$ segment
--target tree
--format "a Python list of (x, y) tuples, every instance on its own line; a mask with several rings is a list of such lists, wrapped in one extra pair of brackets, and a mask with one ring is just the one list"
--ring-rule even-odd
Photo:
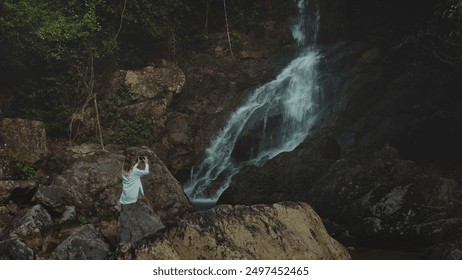
[(294, 0), (269, 1), (234, 0), (228, 3), (223, 0), (70, 0), (1, 0), (0, 5), (0, 91), (12, 92), (16, 95), (17, 109), (3, 114), (7, 116), (38, 119), (46, 122), (49, 134), (63, 136), (67, 133), (68, 119), (76, 109), (88, 103), (88, 96), (92, 96), (100, 90), (100, 78), (103, 72), (112, 65), (118, 64), (126, 68), (140, 67), (158, 57), (185, 57), (191, 54), (204, 51), (208, 46), (208, 33), (227, 31), (230, 48), (236, 33), (243, 32), (267, 18), (270, 13), (278, 13), (273, 18), (285, 18)]
[[(0, 4), (0, 75), (0, 88), (12, 87), (16, 93), (19, 110), (10, 115), (45, 120), (52, 133), (64, 134), (67, 129), (66, 120), (77, 107), (85, 103), (88, 95), (88, 81), (82, 73), (94, 72), (93, 78), (98, 80), (98, 75), (106, 62), (113, 63), (119, 61), (137, 61), (132, 56), (144, 53), (136, 50), (139, 42), (132, 44), (133, 39), (147, 43), (151, 51), (157, 45), (162, 45), (172, 33), (172, 18), (177, 17), (179, 13), (185, 13), (183, 1), (175, 0), (168, 1), (154, 0), (116, 0), (112, 1), (98, 0), (3, 0)], [(92, 89), (97, 90), (98, 85), (94, 80)]]

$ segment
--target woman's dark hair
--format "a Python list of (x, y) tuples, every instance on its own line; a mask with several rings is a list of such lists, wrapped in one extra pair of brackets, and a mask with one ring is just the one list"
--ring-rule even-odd
[(128, 174), (135, 164), (136, 164), (137, 160), (137, 156), (133, 154), (129, 154), (125, 159), (124, 163), (123, 164), (123, 173), (128, 175)]

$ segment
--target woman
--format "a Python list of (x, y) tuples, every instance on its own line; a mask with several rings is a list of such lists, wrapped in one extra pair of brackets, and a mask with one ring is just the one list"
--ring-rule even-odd
[[(125, 160), (123, 165), (122, 176), (123, 190), (119, 201), (122, 204), (131, 204), (137, 202), (138, 198), (144, 196), (144, 192), (142, 184), (140, 178), (145, 175), (149, 174), (149, 166), (147, 157), (138, 157), (138, 158), (134, 155), (129, 155)], [(144, 170), (138, 168), (138, 167), (141, 162), (144, 162)]]

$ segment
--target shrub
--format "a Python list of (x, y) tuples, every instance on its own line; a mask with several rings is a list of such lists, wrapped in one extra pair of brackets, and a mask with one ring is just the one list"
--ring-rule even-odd
[(36, 171), (33, 166), (24, 162), (20, 160), (15, 160), (13, 163), (15, 177), (20, 180), (25, 180), (33, 182), (36, 178)]
[(140, 118), (136, 118), (135, 120), (131, 120), (121, 121), (121, 125), (118, 126), (120, 127), (115, 129), (109, 128), (107, 130), (107, 141), (111, 143), (119, 144), (129, 146), (135, 146), (144, 145), (148, 142), (151, 137), (151, 133), (149, 128), (145, 124), (144, 120)]

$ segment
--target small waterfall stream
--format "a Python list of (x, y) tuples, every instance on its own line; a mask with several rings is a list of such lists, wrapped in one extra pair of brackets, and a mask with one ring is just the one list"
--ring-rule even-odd
[[(231, 182), (233, 176), (237, 174), (241, 168), (251, 165), (261, 166), (268, 160), (283, 152), (292, 151), (306, 138), (317, 118), (320, 109), (317, 100), (319, 96), (319, 87), (317, 81), (317, 66), (320, 56), (315, 44), (317, 38), (319, 21), (319, 14), (312, 3), (307, 0), (296, 0), (298, 11), (297, 21), (292, 28), (292, 34), (298, 45), (299, 53), (281, 72), (275, 79), (255, 89), (232, 115), (223, 129), (216, 135), (207, 149), (203, 161), (192, 169), (190, 178), (185, 187), (185, 192), (193, 202), (214, 203)], [(257, 148), (252, 151), (250, 158), (240, 161), (232, 157), (237, 142), (244, 131), (257, 130), (259, 134)], [(270, 119), (278, 121), (270, 124)]]

